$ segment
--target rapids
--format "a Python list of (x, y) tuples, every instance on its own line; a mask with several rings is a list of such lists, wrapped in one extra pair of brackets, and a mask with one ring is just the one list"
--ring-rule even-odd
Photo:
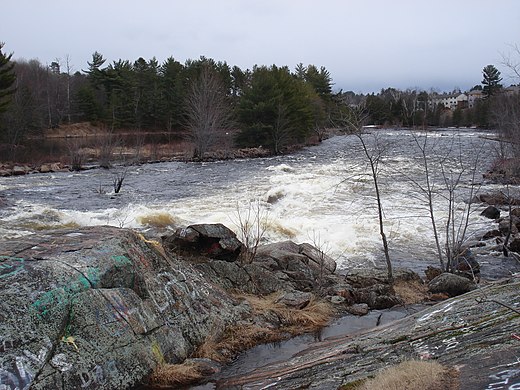
[[(309, 242), (317, 245), (338, 262), (340, 268), (369, 265), (382, 260), (382, 254), (372, 178), (369, 174), (370, 169), (358, 138), (354, 136), (335, 136), (317, 146), (309, 147), (294, 154), (268, 158), (199, 163), (168, 162), (125, 167), (117, 166), (109, 170), (102, 169), (0, 178), (0, 198), (7, 202), (7, 206), (0, 209), (0, 236), (9, 238), (49, 229), (95, 225), (109, 225), (146, 230), (159, 228), (166, 229), (196, 223), (222, 223), (237, 231), (237, 210), (243, 213), (257, 203), (268, 216), (267, 230), (264, 239), (270, 242), (290, 239), (298, 243)], [(418, 183), (424, 184), (424, 167), (422, 157), (415, 141), (417, 136), (422, 143), (425, 133), (413, 133), (407, 130), (377, 130), (377, 143), (386, 149), (378, 167), (386, 230), (392, 256), (407, 261), (432, 262), (436, 257), (426, 198), (417, 188)], [(461, 178), (455, 192), (458, 214), (465, 212), (470, 191), (491, 192), (495, 186), (482, 181), (482, 176), (497, 155), (498, 143), (489, 140), (488, 134), (472, 130), (446, 129), (428, 133), (428, 159), (430, 166), (430, 178), (435, 186), (434, 209), (441, 225), (447, 216), (447, 194), (444, 180)], [(491, 222), (479, 216), (482, 206), (474, 203), (467, 238), (491, 226)], [(121, 193), (113, 194), (113, 180), (125, 172)], [(373, 151), (373, 136), (368, 133), (369, 151)], [(444, 161), (444, 176), (440, 170), (439, 159), (447, 157)]]

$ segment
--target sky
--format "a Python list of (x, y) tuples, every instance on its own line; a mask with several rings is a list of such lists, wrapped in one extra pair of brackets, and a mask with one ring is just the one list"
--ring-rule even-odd
[(466, 90), (481, 82), (484, 65), (493, 64), (501, 71), (506, 86), (512, 83), (507, 67), (502, 66), (503, 56), (514, 54), (511, 45), (520, 45), (520, 0), (514, 0), (269, 0), (82, 0), (5, 0), (1, 6), (0, 41), (5, 43), (4, 52), (13, 53), (13, 59), (37, 59), (45, 65), (60, 58), (62, 65), (68, 56), (74, 72), (86, 69), (94, 51), (100, 52), (109, 63), (119, 59), (134, 61), (140, 57), (148, 60), (154, 57), (161, 63), (170, 56), (181, 62), (205, 56), (247, 69), (257, 65), (286, 65), (293, 70), (298, 63), (323, 66), (331, 73), (335, 90), (371, 93), (387, 87), (447, 91), (457, 88)]

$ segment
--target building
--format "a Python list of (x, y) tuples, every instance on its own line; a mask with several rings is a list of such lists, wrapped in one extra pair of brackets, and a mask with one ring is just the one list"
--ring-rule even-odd
[(447, 108), (451, 110), (455, 110), (457, 108), (468, 108), (468, 96), (464, 93), (453, 93), (451, 94), (439, 94), (433, 95), (430, 101), (430, 106), (433, 107), (440, 104)]
[(468, 91), (467, 97), (468, 95), (468, 108), (473, 108), (476, 104), (477, 101), (484, 98), (484, 95), (482, 90), (473, 90), (469, 92)]

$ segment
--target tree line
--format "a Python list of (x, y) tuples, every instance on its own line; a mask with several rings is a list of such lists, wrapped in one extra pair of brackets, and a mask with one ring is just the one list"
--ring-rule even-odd
[(353, 92), (333, 92), (333, 78), (324, 66), (298, 64), (293, 70), (286, 66), (256, 66), (247, 70), (205, 57), (182, 63), (171, 57), (160, 63), (155, 59), (119, 60), (108, 63), (101, 53), (95, 52), (83, 71), (74, 70), (69, 57), (45, 65), (36, 60), (12, 60), (12, 56), (2, 52), (3, 43), (0, 47), (0, 141), (12, 148), (23, 143), (29, 135), (33, 138), (43, 135), (44, 130), (78, 122), (88, 122), (98, 125), (110, 133), (123, 128), (138, 132), (159, 131), (167, 132), (176, 138), (187, 137), (193, 142), (195, 157), (203, 157), (218, 141), (217, 134), (230, 133), (236, 147), (263, 147), (277, 154), (296, 144), (301, 144), (314, 135), (320, 141), (323, 137), (326, 129), (338, 127), (344, 117), (362, 104), (368, 114), (368, 122), (375, 125), (416, 127), (439, 126), (475, 126), (486, 127), (492, 124), (488, 100), (480, 102), (472, 109), (458, 109), (452, 112), (439, 105), (430, 105), (431, 94), (425, 91), (413, 90), (383, 89), (377, 94), (357, 94)]

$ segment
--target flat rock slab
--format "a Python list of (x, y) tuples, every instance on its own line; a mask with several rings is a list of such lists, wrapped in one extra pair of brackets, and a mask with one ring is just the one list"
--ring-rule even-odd
[(322, 342), (299, 353), (286, 361), (262, 367), (248, 375), (232, 378), (222, 379), (217, 382), (217, 389), (258, 389), (265, 388), (288, 389), (333, 389), (373, 375), (379, 370), (407, 359), (435, 359), (446, 366), (458, 369), (461, 390), (488, 389), (520, 389), (520, 362), (518, 358), (520, 342), (515, 336), (520, 330), (520, 315), (496, 302), (503, 302), (515, 309), (520, 311), (520, 280), (514, 279), (507, 282), (497, 283), (445, 301), (415, 314), (356, 336), (348, 337), (338, 337)]

